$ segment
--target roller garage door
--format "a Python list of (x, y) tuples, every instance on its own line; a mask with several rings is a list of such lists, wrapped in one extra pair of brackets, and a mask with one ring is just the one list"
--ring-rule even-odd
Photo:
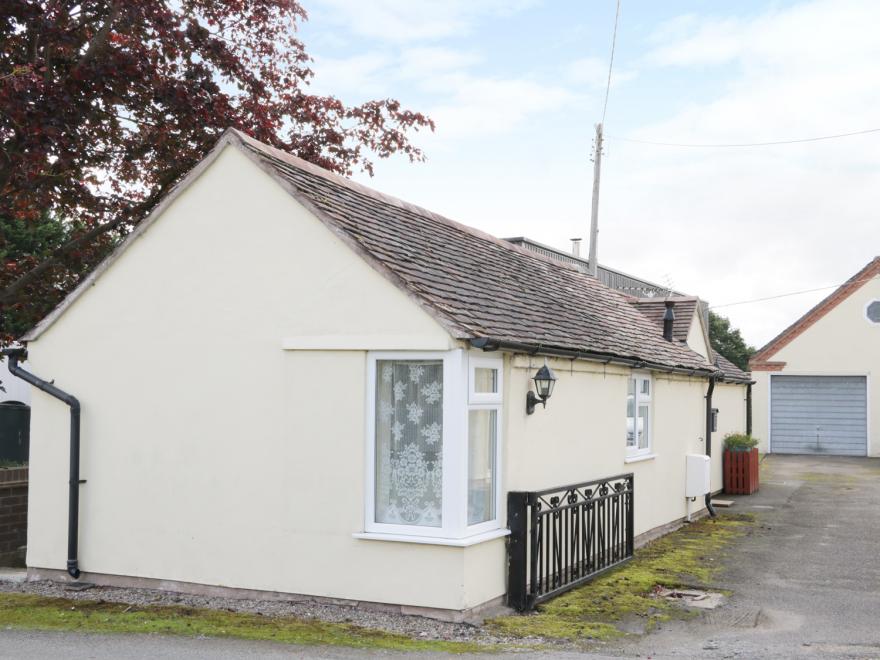
[(773, 375), (771, 379), (771, 452), (778, 453), (866, 456), (867, 452), (867, 397), (866, 378), (857, 376), (795, 376)]

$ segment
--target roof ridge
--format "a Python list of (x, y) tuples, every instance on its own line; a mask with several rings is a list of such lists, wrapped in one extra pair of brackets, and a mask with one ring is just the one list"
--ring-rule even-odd
[(658, 303), (670, 300), (676, 302), (698, 302), (702, 300), (698, 296), (689, 295), (685, 296), (666, 296), (644, 297), (636, 297), (635, 300), (638, 303)]

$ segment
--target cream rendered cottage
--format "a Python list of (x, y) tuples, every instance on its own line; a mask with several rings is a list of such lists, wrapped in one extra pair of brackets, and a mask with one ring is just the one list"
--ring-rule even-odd
[[(508, 589), (508, 492), (532, 492), (630, 473), (619, 511), (630, 514), (635, 542), (668, 529), (704, 506), (685, 497), (686, 455), (706, 453), (709, 381), (736, 388), (723, 416), (730, 430), (744, 430), (746, 376), (727, 372), (682, 342), (663, 338), (663, 330), (626, 297), (579, 271), (387, 196), (229, 131), (211, 153), (97, 271), (28, 336), (24, 368), (76, 396), (81, 405), (78, 544), (68, 545), (68, 407), (39, 389), (33, 395), (28, 563), (31, 576), (63, 577), (68, 560), (90, 582), (244, 594), (326, 597), (451, 616), (503, 599)], [(551, 397), (529, 415), (525, 404), (537, 370), (546, 364), (557, 378)], [(720, 489), (717, 439), (711, 490)]]

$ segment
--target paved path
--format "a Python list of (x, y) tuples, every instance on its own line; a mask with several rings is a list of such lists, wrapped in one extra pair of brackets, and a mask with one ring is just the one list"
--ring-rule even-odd
[(720, 585), (735, 591), (728, 605), (696, 621), (670, 624), (621, 650), (655, 657), (764, 658), (820, 657), (845, 658), (880, 658), (880, 459), (772, 455), (765, 460), (760, 493), (738, 499), (731, 511), (756, 513), (759, 523), (754, 531), (735, 545), (733, 560), (719, 579)]
[[(693, 621), (665, 623), (657, 632), (610, 646), (603, 652), (620, 656), (668, 658), (880, 658), (880, 459), (823, 458), (771, 456), (765, 461), (760, 494), (739, 499), (732, 512), (756, 512), (759, 521), (751, 533), (732, 546), (734, 559), (720, 577), (719, 584), (735, 592), (728, 604)], [(308, 648), (230, 640), (172, 638), (159, 636), (111, 636), (0, 630), (0, 660), (41, 658), (90, 659), (179, 658), (183, 660), (198, 658), (313, 658), (400, 657), (404, 654), (321, 647)], [(585, 657), (570, 653), (519, 653), (515, 657), (568, 658)], [(417, 657), (431, 660), (445, 656), (426, 653)]]

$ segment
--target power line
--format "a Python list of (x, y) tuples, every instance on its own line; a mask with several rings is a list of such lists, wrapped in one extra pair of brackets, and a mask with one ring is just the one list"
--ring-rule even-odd
[(859, 284), (876, 279), (880, 279), (880, 275), (866, 278), (861, 280), (849, 281), (838, 284), (811, 289), (792, 292), (754, 299), (710, 306), (711, 309), (749, 304), (767, 301), (826, 290), (838, 288), (847, 284)]
[(613, 64), (615, 51), (617, 30), (618, 26), (620, 12), (621, 0), (617, 0), (615, 17), (610, 54), (608, 75), (607, 80), (605, 97), (603, 106), (602, 123), (604, 124), (606, 115), (609, 96)]
[(852, 132), (799, 139), (744, 143), (718, 143), (712, 144), (664, 142), (614, 136), (606, 136), (607, 138), (619, 141), (657, 146), (692, 148), (732, 148), (755, 147), (783, 145), (814, 142), (848, 137), (880, 132), (880, 127)]

